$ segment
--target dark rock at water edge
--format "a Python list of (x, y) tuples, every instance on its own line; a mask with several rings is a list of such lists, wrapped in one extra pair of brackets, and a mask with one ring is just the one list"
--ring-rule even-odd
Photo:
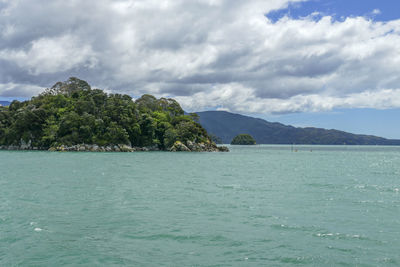
[[(46, 148), (29, 146), (29, 145), (25, 143), (19, 146), (0, 146), (0, 150), (17, 150), (40, 151), (47, 151), (70, 152), (138, 152), (157, 151), (161, 151), (157, 146), (147, 147), (134, 147), (127, 145), (123, 144), (113, 145), (101, 146), (94, 144), (81, 144), (69, 146), (65, 145), (61, 145), (54, 147)], [(170, 149), (169, 151), (174, 152), (229, 152), (229, 148), (222, 146), (218, 147), (212, 143), (196, 143), (188, 141), (184, 144), (178, 140)]]
[(183, 143), (180, 141), (176, 141), (169, 151), (174, 152), (229, 152), (228, 148), (224, 146), (220, 146), (220, 147), (216, 146), (215, 143), (210, 142), (204, 143), (197, 143), (190, 141), (185, 142), (187, 143)]
[(144, 148), (136, 148), (126, 145), (113, 145), (103, 146), (82, 144), (78, 144), (78, 145), (69, 146), (61, 145), (56, 147), (52, 147), (47, 150), (52, 151), (66, 151), (85, 152), (129, 152), (140, 151), (144, 151)]

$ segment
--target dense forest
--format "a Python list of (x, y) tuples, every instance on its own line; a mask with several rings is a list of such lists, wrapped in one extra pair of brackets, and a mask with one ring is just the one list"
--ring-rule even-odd
[(14, 101), (7, 107), (0, 107), (0, 144), (3, 148), (50, 149), (69, 147), (81, 144), (90, 144), (102, 147), (112, 147), (124, 145), (129, 147), (148, 148), (155, 150), (192, 151), (216, 151), (220, 150), (211, 140), (206, 131), (198, 122), (198, 118), (196, 114), (185, 115), (178, 102), (172, 99), (166, 98), (157, 99), (151, 95), (144, 95), (135, 101), (128, 95), (114, 94), (108, 94), (99, 89), (94, 89), (85, 81), (75, 78), (70, 78), (67, 82), (57, 82), (53, 87), (46, 89), (42, 94), (24, 102)]

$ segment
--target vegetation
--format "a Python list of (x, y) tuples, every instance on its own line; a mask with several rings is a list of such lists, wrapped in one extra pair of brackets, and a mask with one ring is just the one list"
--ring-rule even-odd
[(216, 147), (212, 142), (206, 131), (195, 119), (195, 115), (186, 115), (177, 101), (167, 98), (158, 99), (151, 95), (144, 95), (135, 101), (128, 95), (114, 94), (107, 94), (101, 90), (92, 88), (87, 82), (76, 78), (71, 78), (65, 82), (59, 82), (39, 95), (26, 102), (13, 101), (9, 107), (0, 107), (0, 146), (19, 146), (24, 145), (45, 149), (62, 145), (71, 146), (79, 144), (95, 144), (101, 146), (120, 144), (136, 147), (156, 147), (161, 150), (168, 150), (177, 142), (185, 143), (190, 142)]
[(209, 134), (210, 137), (212, 141), (216, 143), (217, 144), (223, 144), (223, 142), (221, 138), (213, 134)]
[(255, 145), (256, 143), (256, 142), (252, 136), (248, 134), (240, 134), (233, 138), (232, 142), (231, 140), (231, 145)]

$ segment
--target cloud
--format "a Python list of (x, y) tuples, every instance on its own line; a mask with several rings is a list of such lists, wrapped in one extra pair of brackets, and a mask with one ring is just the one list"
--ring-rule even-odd
[(0, 59), (10, 61), (15, 63), (22, 69), (28, 70), (31, 75), (39, 75), (45, 73), (56, 73), (72, 69), (77, 66), (82, 66), (90, 68), (94, 67), (97, 61), (93, 51), (89, 45), (81, 45), (75, 36), (68, 35), (52, 38), (41, 38), (30, 43), (30, 47), (28, 51), (7, 49), (0, 51)]
[[(2, 0), (0, 6), (0, 66), (7, 66), (0, 70), (0, 84), (23, 84), (41, 87), (50, 86), (59, 79), (64, 80), (71, 76), (78, 76), (101, 88), (136, 96), (147, 93), (177, 98), (188, 111), (222, 108), (230, 111), (262, 113), (309, 112), (342, 107), (355, 108), (359, 107), (386, 108), (400, 107), (397, 95), (400, 89), (400, 20), (381, 22), (365, 17), (353, 17), (338, 21), (329, 16), (314, 13), (307, 17), (298, 19), (284, 17), (274, 23), (265, 16), (271, 11), (287, 7), (289, 0), (204, 0), (190, 1), (145, 0), (55, 1)], [(22, 95), (22, 91), (10, 89), (7, 94)], [(25, 90), (25, 96), (30, 96), (35, 90)]]
[(0, 84), (0, 97), (16, 97), (16, 98), (20, 97), (24, 98), (28, 95), (29, 96), (36, 95), (42, 92), (45, 88), (38, 86), (31, 85), (27, 84), (20, 84), (9, 83), (5, 84)]
[(377, 9), (374, 9), (371, 13), (374, 15), (378, 15), (382, 13), (381, 10)]
[(389, 89), (374, 91), (367, 91), (358, 93), (354, 93), (343, 96), (336, 96), (314, 94), (302, 95), (296, 95), (286, 99), (278, 98), (270, 98), (266, 99), (257, 97), (253, 89), (245, 88), (238, 84), (232, 84), (217, 88), (214, 88), (207, 92), (200, 92), (192, 96), (188, 96), (178, 97), (177, 100), (184, 104), (188, 109), (199, 110), (211, 108), (210, 104), (210, 100), (220, 103), (219, 110), (234, 111), (246, 113), (266, 113), (273, 114), (303, 112), (314, 112), (327, 111), (336, 108), (354, 108), (355, 106), (359, 108), (370, 108), (387, 109), (400, 106), (400, 89)]

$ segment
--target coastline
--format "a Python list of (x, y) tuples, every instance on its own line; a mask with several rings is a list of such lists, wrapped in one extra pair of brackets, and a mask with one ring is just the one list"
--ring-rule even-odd
[(69, 146), (65, 145), (61, 145), (53, 147), (48, 148), (38, 147), (34, 147), (26, 145), (22, 145), (18, 146), (15, 145), (7, 146), (4, 145), (0, 146), (0, 150), (15, 151), (39, 151), (62, 152), (145, 152), (154, 151), (177, 152), (229, 152), (228, 148), (224, 146), (214, 146), (210, 144), (187, 142), (185, 145), (181, 142), (177, 141), (170, 149), (166, 150), (159, 149), (157, 146), (145, 147), (134, 147), (124, 144), (102, 146), (94, 144), (80, 144)]

